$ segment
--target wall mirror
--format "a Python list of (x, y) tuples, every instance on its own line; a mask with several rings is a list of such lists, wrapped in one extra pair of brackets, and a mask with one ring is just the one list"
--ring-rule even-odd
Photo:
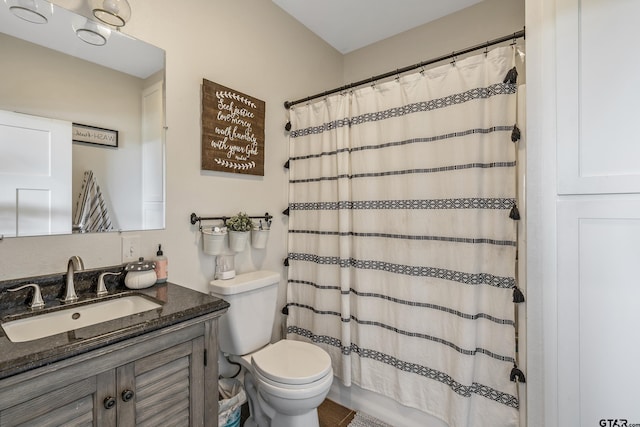
[[(100, 223), (89, 214), (79, 215), (77, 210), (100, 201), (112, 224), (112, 231), (164, 229), (165, 213), (165, 51), (89, 19), (83, 11), (73, 11), (42, 0), (30, 0), (26, 3), (37, 5), (46, 18), (44, 23), (28, 22), (10, 11), (10, 6), (18, 0), (0, 0), (0, 56), (3, 70), (0, 85), (0, 236), (13, 237), (100, 231), (87, 226), (87, 222)], [(56, 139), (46, 126), (49, 121), (55, 125), (62, 123), (61, 132), (64, 148), (59, 150)], [(56, 175), (56, 184), (34, 182), (35, 178)], [(84, 204), (80, 203), (85, 187), (90, 187)], [(72, 223), (82, 216), (82, 224)], [(90, 174), (94, 178), (85, 185)]]

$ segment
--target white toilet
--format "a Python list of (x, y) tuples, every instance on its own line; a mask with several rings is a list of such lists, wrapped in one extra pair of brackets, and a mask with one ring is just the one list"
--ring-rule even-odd
[(210, 293), (231, 303), (229, 309), (219, 320), (219, 348), (228, 361), (241, 365), (244, 369), (244, 383), (249, 402), (250, 416), (244, 427), (319, 427), (317, 408), (327, 395), (333, 380), (333, 372), (329, 355), (326, 351), (310, 343), (291, 340), (283, 340), (270, 344), (277, 299), (277, 292), (281, 274), (266, 270), (236, 275), (234, 279), (210, 281)]

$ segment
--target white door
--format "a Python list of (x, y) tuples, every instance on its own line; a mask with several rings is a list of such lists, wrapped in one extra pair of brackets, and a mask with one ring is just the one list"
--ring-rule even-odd
[(164, 152), (164, 125), (162, 121), (164, 114), (163, 82), (158, 82), (143, 91), (142, 98), (142, 186), (142, 195), (143, 229), (163, 229), (165, 222), (164, 180), (157, 177), (165, 177), (164, 168), (165, 163)]
[(7, 237), (71, 233), (72, 222), (71, 179), (72, 170), (71, 135), (71, 123), (63, 121), (16, 113), (0, 110), (0, 199), (0, 234)]

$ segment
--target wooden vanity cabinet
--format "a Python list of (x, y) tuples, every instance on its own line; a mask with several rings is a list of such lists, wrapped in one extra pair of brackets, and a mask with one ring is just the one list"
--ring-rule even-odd
[(71, 425), (76, 426), (216, 426), (218, 414), (216, 317), (196, 319), (155, 331), (23, 373), (0, 381), (0, 426), (50, 426)]

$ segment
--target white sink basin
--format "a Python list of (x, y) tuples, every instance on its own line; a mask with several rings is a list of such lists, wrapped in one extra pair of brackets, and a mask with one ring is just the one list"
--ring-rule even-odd
[(46, 313), (38, 314), (28, 317), (1, 323), (2, 328), (11, 342), (25, 342), (69, 331), (115, 319), (159, 308), (161, 305), (139, 295), (130, 295), (122, 297), (85, 305), (71, 306), (65, 309)]

